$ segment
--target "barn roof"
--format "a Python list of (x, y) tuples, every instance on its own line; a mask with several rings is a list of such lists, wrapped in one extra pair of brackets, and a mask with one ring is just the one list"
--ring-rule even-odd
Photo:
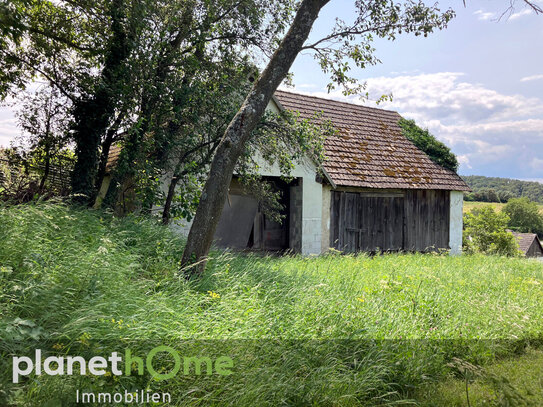
[(117, 164), (119, 160), (121, 151), (121, 146), (117, 144), (113, 144), (115, 145), (111, 145), (109, 152), (108, 159), (106, 165), (106, 173), (109, 173)]
[(302, 118), (311, 118), (317, 112), (322, 113), (324, 119), (329, 119), (339, 132), (334, 136), (328, 138), (325, 143), (325, 153), (327, 158), (324, 163), (324, 168), (335, 184), (340, 186), (405, 189), (432, 189), (466, 191), (470, 190), (466, 183), (454, 172), (435, 163), (404, 136), (398, 122), (401, 117), (397, 112), (357, 105), (282, 91), (276, 91), (275, 96), (283, 109), (299, 112)]
[(519, 248), (522, 252), (522, 253), (526, 254), (535, 240), (539, 246), (543, 249), (540, 242), (538, 237), (537, 234), (531, 233), (522, 233), (513, 231), (509, 231), (515, 236), (519, 244)]

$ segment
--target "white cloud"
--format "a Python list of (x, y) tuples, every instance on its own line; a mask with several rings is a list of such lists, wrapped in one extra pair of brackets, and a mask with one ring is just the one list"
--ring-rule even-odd
[(539, 80), (543, 79), (543, 74), (536, 74), (538, 75), (527, 76), (520, 79), (521, 82), (525, 82), (530, 81)]
[(464, 166), (467, 168), (471, 169), (472, 167), (470, 164), (469, 156), (466, 154), (462, 155), (458, 155), (457, 158), (459, 164)]
[(543, 159), (537, 158), (533, 158), (530, 163), (530, 165), (533, 169), (533, 170), (541, 173), (542, 171), (543, 173)]
[(9, 147), (10, 143), (20, 132), (16, 125), (16, 121), (12, 113), (11, 109), (4, 107), (0, 107), (0, 147)]
[(509, 18), (509, 20), (515, 20), (527, 15), (530, 15), (532, 12), (532, 10), (528, 8), (526, 8), (519, 12), (515, 13), (512, 14)]
[(474, 12), (474, 15), (476, 15), (478, 19), (482, 21), (486, 21), (491, 20), (496, 18), (496, 14), (491, 12), (485, 12), (481, 9)]

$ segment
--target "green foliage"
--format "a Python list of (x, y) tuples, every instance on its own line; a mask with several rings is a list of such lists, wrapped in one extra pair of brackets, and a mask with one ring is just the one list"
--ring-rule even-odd
[(418, 148), (427, 154), (431, 160), (438, 164), (455, 172), (458, 170), (458, 162), (456, 157), (446, 145), (438, 140), (433, 135), (429, 133), (428, 129), (423, 129), (416, 125), (415, 120), (408, 120), (401, 118), (399, 124), (403, 131), (404, 136), (410, 140)]
[(464, 250), (469, 253), (481, 253), (490, 255), (519, 256), (519, 251), (518, 244), (514, 236), (506, 230), (510, 218), (505, 213), (499, 212), (495, 212), (493, 208), (489, 207), (484, 207), (473, 211), (464, 215), (464, 221), (463, 242)]
[[(73, 192), (90, 199), (101, 185), (108, 154), (99, 155), (115, 142), (123, 144), (123, 151), (113, 187), (121, 190), (129, 184), (133, 185), (144, 209), (151, 207), (157, 198), (156, 180), (172, 171), (177, 165), (177, 152), (183, 159), (179, 177), (186, 175), (188, 170), (197, 172), (206, 166), (219, 136), (217, 132), (237, 109), (247, 90), (247, 76), (255, 76), (255, 61), (261, 57), (260, 52), (271, 53), (294, 10), (292, 0), (270, 2), (262, 0), (176, 1), (105, 0), (85, 2), (34, 0), (15, 0), (13, 4), (0, 6), (1, 28), (7, 32), (0, 45), (0, 82), (0, 96), (16, 93), (37, 78), (44, 79), (66, 99), (65, 107), (72, 123), (71, 140), (75, 145), (77, 159), (73, 175)], [(216, 114), (224, 103), (221, 98), (230, 98), (236, 109), (227, 109), (218, 118)], [(112, 191), (113, 201), (124, 194)], [(189, 182), (182, 189), (192, 188)]]
[(476, 176), (461, 176), (474, 192), (465, 195), (465, 200), (471, 201), (494, 202), (506, 202), (512, 198), (516, 198), (525, 197), (531, 200), (539, 203), (543, 203), (543, 184), (536, 182), (518, 180), (514, 179), (494, 177)]
[[(327, 255), (316, 258), (242, 255), (214, 252), (202, 279), (190, 283), (177, 273), (183, 242), (169, 230), (150, 221), (131, 216), (120, 219), (103, 212), (75, 209), (60, 205), (44, 204), (0, 208), (0, 359), (0, 405), (35, 406), (73, 404), (75, 390), (116, 391), (143, 389), (171, 392), (173, 405), (235, 405), (239, 406), (286, 405), (352, 406), (384, 404), (411, 399), (410, 389), (447, 377), (455, 371), (446, 364), (459, 355), (477, 365), (523, 350), (524, 342), (543, 337), (543, 271), (539, 263), (522, 259), (486, 256), (390, 255), (372, 257)], [(148, 377), (32, 376), (18, 384), (11, 384), (11, 357), (40, 348), (62, 355), (104, 356), (127, 348), (142, 356), (156, 344), (172, 346), (184, 355), (208, 355), (225, 354), (234, 358), (236, 368), (234, 376), (179, 376), (161, 383)]]
[(262, 206), (264, 213), (277, 221), (281, 221), (278, 212), (282, 209), (280, 203), (280, 193), (273, 190), (270, 184), (259, 175), (260, 167), (259, 159), (271, 166), (277, 165), (282, 178), (287, 181), (291, 180), (291, 173), (295, 166), (305, 162), (311, 162), (319, 169), (325, 158), (324, 143), (326, 138), (332, 135), (337, 131), (329, 120), (322, 120), (322, 114), (318, 113), (308, 119), (301, 119), (299, 113), (285, 111), (278, 114), (267, 112), (262, 119), (247, 146), (243, 155), (239, 161), (236, 172), (245, 188)]
[(539, 206), (525, 197), (523, 198), (515, 198), (510, 200), (503, 209), (503, 212), (509, 216), (509, 222), (508, 224), (511, 229), (521, 232), (537, 233), (539, 236), (543, 236), (543, 216), (539, 211)]

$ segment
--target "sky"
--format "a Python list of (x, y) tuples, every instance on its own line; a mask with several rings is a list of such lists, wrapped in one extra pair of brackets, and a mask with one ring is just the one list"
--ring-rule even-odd
[[(426, 38), (403, 34), (394, 41), (379, 40), (375, 42), (376, 54), (383, 63), (363, 70), (355, 69), (351, 72), (360, 82), (366, 82), (370, 99), (375, 100), (384, 94), (392, 93), (393, 101), (382, 103), (378, 107), (397, 111), (405, 117), (414, 120), (448, 145), (458, 157), (460, 164), (459, 174), (493, 176), (543, 181), (543, 15), (537, 16), (519, 1), (513, 13), (499, 18), (509, 5), (509, 0), (467, 0), (465, 8), (462, 0), (438, 1), (442, 10), (452, 7), (457, 15), (445, 30), (436, 32)], [(293, 65), (295, 87), (291, 91), (375, 106), (375, 101), (362, 101), (357, 97), (346, 98), (338, 91), (327, 94), (326, 86), (329, 81), (311, 55), (301, 54)], [(337, 17), (349, 21), (353, 16), (353, 1), (333, 0), (323, 10), (310, 37), (316, 39), (328, 31)], [(19, 132), (16, 126), (12, 108), (0, 106), (0, 145), (7, 146)], [(535, 0), (537, 4), (543, 6), (543, 0)]]
[[(445, 30), (433, 33), (426, 38), (404, 35), (393, 41), (380, 40), (375, 42), (376, 53), (382, 64), (362, 70), (353, 69), (351, 74), (360, 81), (366, 82), (371, 101), (362, 102), (359, 97), (344, 97), (339, 90), (328, 94), (326, 88), (329, 80), (321, 71), (311, 55), (300, 55), (293, 66), (295, 88), (284, 88), (296, 92), (375, 106), (375, 102), (381, 95), (392, 93), (392, 102), (381, 103), (378, 107), (397, 111), (405, 118), (412, 119), (448, 145), (457, 156), (460, 163), (459, 173), (465, 175), (481, 175), (543, 181), (543, 15), (535, 15), (519, 1), (513, 13), (500, 17), (509, 7), (509, 0), (467, 0), (465, 8), (462, 1), (438, 1), (442, 11), (450, 7), (458, 14)], [(353, 16), (352, 1), (334, 0), (322, 12), (312, 32), (312, 38), (318, 38), (329, 29), (337, 15), (347, 21)], [(543, 0), (538, 0), (537, 4), (543, 6)]]

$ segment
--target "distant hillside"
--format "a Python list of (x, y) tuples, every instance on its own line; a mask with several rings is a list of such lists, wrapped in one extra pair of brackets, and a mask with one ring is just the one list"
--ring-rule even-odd
[(522, 197), (526, 197), (535, 202), (543, 203), (543, 184), (536, 182), (524, 181), (513, 179), (493, 177), (477, 176), (461, 176), (474, 192), (465, 195), (465, 200), (469, 201), (492, 202), (506, 202), (511, 198)]

